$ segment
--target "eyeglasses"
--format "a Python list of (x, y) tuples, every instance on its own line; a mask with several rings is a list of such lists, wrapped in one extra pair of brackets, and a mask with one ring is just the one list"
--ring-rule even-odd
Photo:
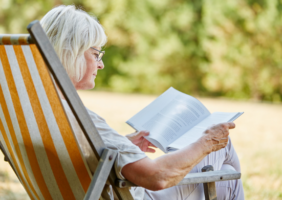
[(95, 56), (97, 62), (98, 60), (98, 62), (102, 60), (102, 58), (105, 53), (105, 51), (101, 51), (92, 47), (90, 47), (90, 48), (95, 50), (99, 52), (98, 56), (96, 53)]

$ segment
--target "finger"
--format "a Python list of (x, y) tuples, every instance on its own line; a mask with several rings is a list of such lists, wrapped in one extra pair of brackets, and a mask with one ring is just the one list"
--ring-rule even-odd
[(224, 143), (228, 143), (228, 137), (226, 138), (222, 138), (219, 140), (219, 144)]
[(150, 147), (154, 147), (157, 148), (157, 147), (144, 138), (139, 138), (139, 139), (134, 141), (133, 143), (138, 146), (140, 146), (140, 148), (142, 151), (141, 147), (144, 146), (144, 148), (150, 146)]
[(222, 128), (219, 130), (221, 134), (217, 137), (220, 139), (225, 138), (227, 138), (229, 134), (229, 129), (223, 128)]
[(144, 136), (148, 136), (149, 134), (149, 132), (147, 131), (141, 131), (139, 132), (133, 133), (129, 135), (127, 135), (128, 139), (129, 139), (135, 144), (141, 142), (141, 140), (142, 140)]
[(217, 144), (213, 145), (213, 151), (217, 151), (221, 149), (226, 147), (227, 143), (223, 143), (221, 144)]
[(222, 137), (228, 137), (229, 133), (229, 129), (225, 129), (223, 130), (224, 134), (223, 133), (224, 136)]
[(154, 144), (150, 143), (148, 146), (157, 148)]
[(223, 138), (225, 139), (220, 139), (219, 143), (217, 144), (219, 145), (223, 144), (221, 145), (227, 145), (228, 141), (228, 138)]
[(218, 126), (219, 131), (220, 129), (221, 134), (221, 138), (224, 138), (228, 136), (229, 134), (229, 127), (228, 123), (221, 123), (223, 124), (219, 124), (219, 125), (215, 127), (216, 130)]
[(149, 131), (141, 130), (143, 131), (137, 132), (139, 133), (135, 136), (140, 137), (148, 136), (150, 134)]
[(231, 122), (226, 122), (228, 123), (222, 123), (221, 125), (225, 126), (223, 127), (229, 129), (234, 129), (235, 127), (235, 123)]
[(228, 125), (229, 125), (229, 129), (234, 129), (236, 127), (235, 123), (231, 122), (229, 122)]
[(219, 138), (221, 139), (216, 138), (212, 138), (213, 143), (214, 145), (218, 145), (228, 143), (228, 138)]
[(222, 136), (222, 138), (224, 138), (228, 137), (229, 133), (229, 126), (226, 124), (224, 124), (224, 126), (223, 124), (221, 128), (223, 129), (221, 129), (223, 133)]
[(156, 151), (156, 150), (151, 148), (147, 148), (146, 152), (153, 153), (157, 152)]
[(220, 130), (222, 135), (221, 138), (224, 138), (226, 134), (226, 129), (222, 129), (222, 127)]
[(150, 142), (149, 141), (144, 139), (141, 145), (141, 150), (145, 152), (146, 152), (146, 151), (148, 148)]
[(151, 144), (148, 140), (144, 139), (143, 140), (143, 145), (149, 146)]
[(135, 139), (134, 137), (134, 140), (130, 141), (134, 144), (137, 145), (143, 141), (144, 139), (145, 138), (141, 138)]
[(222, 123), (215, 125), (209, 128), (214, 129), (220, 128), (229, 129), (234, 129), (235, 127), (235, 123), (231, 122), (225, 122), (227, 123)]

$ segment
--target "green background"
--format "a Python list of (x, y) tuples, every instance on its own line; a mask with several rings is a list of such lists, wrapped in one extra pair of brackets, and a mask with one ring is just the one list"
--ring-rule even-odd
[(78, 1), (58, 0), (48, 1), (0, 0), (0, 33), (26, 33), (26, 27), (28, 23), (36, 19), (41, 19), (43, 15), (56, 5), (65, 4), (74, 4), (95, 15), (103, 26), (108, 37), (108, 42), (104, 48), (106, 52), (104, 59), (105, 69), (100, 72), (96, 80), (96, 89), (123, 92), (135, 92), (159, 94), (171, 86), (185, 93), (202, 96), (222, 96), (235, 99), (250, 99), (264, 101), (281, 102), (282, 98), (282, 44), (282, 19), (282, 0), (162, 0), (86, 0)]
[[(122, 92), (160, 94), (171, 86), (181, 91), (195, 96), (222, 97), (233, 99), (264, 101), (279, 103), (279, 105), (262, 104), (233, 101), (233, 104), (227, 104), (220, 100), (218, 107), (233, 107), (241, 111), (243, 104), (245, 113), (242, 117), (236, 132), (232, 137), (237, 150), (241, 154), (242, 176), (246, 199), (282, 199), (281, 138), (282, 64), (282, 0), (160, 0), (85, 0), (81, 1), (39, 0), (0, 0), (0, 33), (27, 33), (26, 28), (29, 22), (40, 19), (54, 6), (63, 4), (67, 5), (72, 4), (76, 5), (96, 16), (104, 28), (108, 37), (108, 42), (104, 49), (107, 53), (104, 57), (105, 68), (98, 73), (95, 89)], [(0, 181), (8, 179), (8, 174), (0, 171)], [(115, 102), (120, 96), (110, 96)], [(113, 111), (109, 111), (109, 116), (115, 115)], [(123, 108), (118, 114), (123, 115)]]

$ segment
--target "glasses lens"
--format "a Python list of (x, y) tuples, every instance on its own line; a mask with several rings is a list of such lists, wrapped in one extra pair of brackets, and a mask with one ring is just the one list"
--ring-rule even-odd
[(98, 56), (97, 54), (94, 55), (96, 55), (95, 59), (96, 57), (96, 61), (101, 61), (103, 56), (105, 53), (105, 51), (101, 51), (92, 47), (90, 48), (93, 49), (99, 52)]
[(102, 52), (99, 52), (98, 62), (99, 61), (101, 61), (104, 54), (103, 50)]

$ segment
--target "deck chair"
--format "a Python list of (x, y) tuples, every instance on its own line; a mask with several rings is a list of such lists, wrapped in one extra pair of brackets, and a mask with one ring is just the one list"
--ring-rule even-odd
[[(107, 149), (94, 125), (54, 50), (45, 33), (37, 20), (28, 25), (29, 35), (0, 35), (0, 148), (22, 184), (31, 199), (65, 199), (69, 200), (74, 199), (80, 200), (84, 199), (99, 200), (107, 179), (113, 187), (116, 197), (121, 200), (133, 200), (128, 188), (136, 185), (126, 180), (118, 180), (114, 171), (113, 167), (117, 154), (116, 150)], [(57, 92), (55, 83), (63, 94), (97, 158), (93, 162), (97, 163), (95, 173), (91, 174), (74, 135)], [(241, 174), (234, 171), (212, 171), (212, 166), (207, 166), (202, 170), (207, 172), (191, 174), (178, 184), (204, 183), (206, 199), (216, 199), (215, 181), (239, 179)]]

